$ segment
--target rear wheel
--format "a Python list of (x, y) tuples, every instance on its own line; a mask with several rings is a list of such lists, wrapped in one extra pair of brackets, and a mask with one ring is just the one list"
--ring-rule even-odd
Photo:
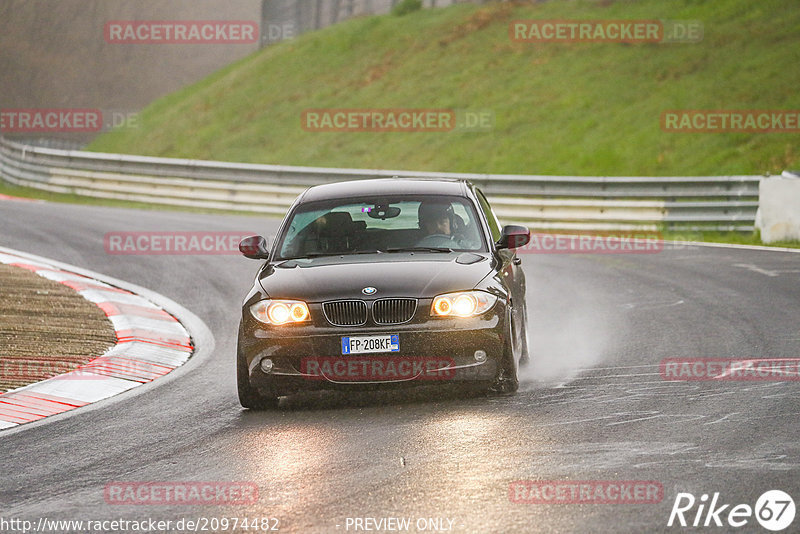
[(243, 407), (255, 410), (261, 410), (278, 407), (279, 399), (277, 395), (265, 396), (261, 394), (250, 384), (249, 373), (246, 360), (240, 352), (237, 356), (237, 381), (238, 395), (240, 403)]

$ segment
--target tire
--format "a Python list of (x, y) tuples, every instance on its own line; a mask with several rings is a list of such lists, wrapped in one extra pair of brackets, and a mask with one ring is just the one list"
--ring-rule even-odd
[(509, 361), (510, 357), (504, 353), (497, 375), (494, 382), (489, 389), (490, 394), (506, 395), (515, 393), (519, 387), (519, 382), (516, 367)]
[(277, 395), (271, 396), (266, 396), (262, 395), (250, 384), (248, 367), (245, 358), (240, 352), (237, 356), (237, 383), (238, 395), (240, 403), (243, 407), (254, 410), (263, 410), (278, 407), (279, 398)]
[(513, 327), (509, 333), (503, 354), (499, 362), (497, 375), (494, 382), (489, 389), (489, 394), (496, 394), (505, 395), (515, 393), (519, 387), (519, 383), (515, 355), (513, 348), (514, 344)]
[(520, 367), (530, 365), (530, 359), (528, 339), (527, 320), (527, 311), (526, 307), (523, 307), (523, 314), (521, 338), (520, 351), (520, 359), (519, 361)]

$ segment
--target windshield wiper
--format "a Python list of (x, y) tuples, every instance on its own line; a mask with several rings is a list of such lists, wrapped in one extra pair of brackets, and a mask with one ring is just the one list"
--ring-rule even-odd
[(296, 257), (286, 258), (286, 260), (305, 259), (315, 258), (322, 257), (343, 256), (361, 254), (372, 254), (385, 252), (380, 250), (352, 250), (354, 251), (338, 252), (310, 252), (305, 255)]
[(398, 247), (388, 248), (384, 251), (389, 253), (396, 252), (419, 252), (417, 251), (426, 252), (443, 252), (448, 253), (453, 252), (453, 249), (446, 247), (437, 247), (417, 246), (412, 247)]

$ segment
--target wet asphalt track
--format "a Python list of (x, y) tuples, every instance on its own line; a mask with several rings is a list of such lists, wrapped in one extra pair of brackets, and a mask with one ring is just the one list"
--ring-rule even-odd
[[(659, 375), (659, 361), (675, 357), (800, 357), (800, 254), (698, 247), (668, 250), (652, 255), (525, 255), (534, 368), (515, 397), (466, 398), (429, 390), (409, 394), (315, 395), (290, 399), (278, 411), (255, 413), (240, 409), (235, 392), (234, 353), (240, 303), (258, 264), (238, 256), (110, 256), (103, 251), (103, 236), (107, 231), (250, 230), (271, 236), (278, 222), (270, 219), (0, 201), (0, 244), (101, 272), (160, 292), (197, 314), (213, 332), (216, 347), (208, 356), (189, 363), (177, 377), (146, 386), (90, 409), (0, 434), (0, 517), (8, 519), (171, 519), (206, 517), (278, 517), (282, 532), (346, 532), (347, 517), (449, 518), (454, 532), (579, 532), (728, 531), (732, 528), (686, 529), (665, 526), (677, 492), (720, 493), (720, 503), (753, 505), (760, 494), (773, 488), (787, 491), (800, 505), (800, 382), (664, 382)], [(261, 495), (256, 505), (207, 508), (192, 506), (114, 506), (104, 503), (103, 489), (109, 481), (188, 481), (255, 481)], [(655, 480), (664, 486), (661, 504), (520, 505), (509, 501), (509, 482), (520, 480)], [(753, 517), (740, 532), (763, 532)], [(786, 532), (799, 530), (800, 517)]]

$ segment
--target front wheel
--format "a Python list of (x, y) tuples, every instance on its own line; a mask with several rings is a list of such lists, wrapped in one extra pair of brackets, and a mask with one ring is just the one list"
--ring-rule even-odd
[(269, 396), (262, 395), (250, 384), (249, 373), (246, 360), (240, 352), (237, 356), (237, 384), (239, 401), (242, 406), (249, 409), (261, 410), (278, 407), (279, 399), (277, 395)]
[(519, 382), (515, 357), (513, 349), (513, 339), (512, 335), (507, 336), (507, 342), (502, 357), (498, 363), (498, 371), (494, 382), (489, 389), (489, 394), (513, 394), (519, 389)]
[(520, 366), (526, 366), (530, 364), (529, 342), (528, 338), (527, 319), (527, 311), (525, 307), (523, 307), (523, 314), (520, 350)]

